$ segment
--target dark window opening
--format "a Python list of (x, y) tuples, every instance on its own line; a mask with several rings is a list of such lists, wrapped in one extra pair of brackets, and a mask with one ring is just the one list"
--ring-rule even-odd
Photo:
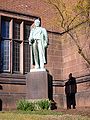
[(1, 34), (2, 38), (1, 36), (0, 47), (0, 58), (1, 56), (0, 63), (0, 71), (9, 71), (9, 67), (10, 63), (9, 65), (10, 61), (10, 45), (9, 32), (9, 25), (10, 21), (6, 19), (2, 19), (1, 22)]
[(14, 24), (13, 34), (13, 38), (17, 40), (18, 38), (20, 41), (20, 23), (15, 21)]
[(28, 39), (30, 34), (30, 27), (31, 25), (25, 22), (24, 31), (25, 35), (24, 33), (24, 67), (25, 71), (24, 69), (25, 73), (26, 73), (30, 71), (30, 47)]
[(3, 88), (1, 84), (0, 86), (0, 90), (4, 89)]
[(30, 32), (30, 25), (25, 25), (25, 34), (24, 39), (27, 40), (28, 40)]
[(2, 111), (2, 100), (0, 98), (0, 111)]
[(19, 72), (20, 70), (20, 42), (14, 41), (13, 42), (13, 71), (15, 72)]
[(24, 63), (25, 73), (29, 72), (30, 70), (30, 47), (28, 43), (24, 43)]

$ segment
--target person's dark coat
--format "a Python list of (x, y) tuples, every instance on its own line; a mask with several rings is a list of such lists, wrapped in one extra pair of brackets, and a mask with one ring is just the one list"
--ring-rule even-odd
[(74, 109), (76, 105), (75, 96), (75, 94), (77, 91), (76, 79), (73, 77), (69, 78), (69, 79), (65, 84), (65, 91), (67, 102), (67, 110), (68, 108), (71, 109), (71, 106), (72, 104)]
[(68, 95), (66, 94), (76, 93), (77, 91), (76, 81), (74, 77), (70, 78), (65, 84), (65, 94)]

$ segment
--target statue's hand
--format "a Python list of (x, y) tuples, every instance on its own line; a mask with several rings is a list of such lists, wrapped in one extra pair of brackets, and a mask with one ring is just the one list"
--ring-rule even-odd
[(33, 39), (31, 39), (31, 44), (33, 44), (35, 40)]
[(32, 45), (33, 44), (35, 40), (34, 39), (30, 39), (32, 40), (29, 40), (29, 45)]
[(31, 47), (31, 42), (29, 40), (29, 44)]
[(48, 46), (46, 40), (44, 43), (44, 47), (47, 47)]

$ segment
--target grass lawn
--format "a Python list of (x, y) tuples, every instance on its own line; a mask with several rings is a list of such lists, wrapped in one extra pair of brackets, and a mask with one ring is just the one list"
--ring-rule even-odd
[(73, 115), (63, 114), (59, 112), (56, 112), (48, 110), (47, 111), (43, 111), (29, 112), (31, 111), (25, 112), (19, 111), (7, 112), (3, 112), (5, 111), (0, 112), (0, 120), (90, 120), (90, 118), (86, 116), (77, 115)]

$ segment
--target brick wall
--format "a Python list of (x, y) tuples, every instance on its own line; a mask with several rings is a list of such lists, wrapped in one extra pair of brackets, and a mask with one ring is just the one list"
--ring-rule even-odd
[(53, 29), (53, 25), (52, 23), (55, 19), (55, 10), (51, 8), (53, 7), (44, 2), (39, 0), (29, 0), (31, 1), (27, 0), (26, 1), (22, 0), (16, 0), (18, 1), (10, 0), (0, 0), (0, 9), (11, 10), (9, 11), (14, 11), (30, 15), (33, 15), (41, 17), (42, 21), (42, 26), (46, 27), (46, 29), (51, 30)]
[[(55, 34), (49, 33), (49, 41), (47, 61), (48, 61), (46, 66), (47, 68), (50, 72), (53, 75), (54, 79), (67, 79), (69, 73), (72, 72), (76, 76), (82, 76), (84, 74), (89, 74), (89, 70), (87, 68), (86, 64), (78, 52), (77, 47), (76, 48), (75, 44), (67, 34), (63, 35), (63, 37), (58, 34)], [(47, 29), (49, 31), (55, 31), (55, 32), (59, 30), (60, 29), (58, 25), (58, 20), (57, 23), (53, 21), (56, 21), (57, 13), (52, 5), (50, 5), (42, 1), (38, 0), (30, 0), (32, 1), (26, 0), (28, 1), (20, 0), (15, 1), (11, 0), (0, 0), (0, 9), (3, 9), (10, 10), (30, 15), (35, 15), (40, 17), (41, 19), (42, 24), (41, 25)], [(85, 44), (84, 50), (88, 48), (89, 51), (90, 47), (90, 43), (88, 39), (87, 46)], [(82, 36), (81, 39), (80, 37), (82, 43), (84, 44), (85, 39), (86, 38)], [(71, 0), (67, 3), (71, 3), (73, 1)], [(83, 41), (82, 39), (83, 37)]]
[[(0, 111), (3, 110), (7, 110), (16, 109), (16, 103), (19, 101), (17, 100), (24, 98), (22, 99), (26, 98), (26, 85), (25, 78), (27, 78), (23, 75), (21, 75), (17, 76), (19, 75), (4, 74), (0, 74), (0, 87), (1, 85), (0, 90), (0, 100), (2, 101), (2, 105), (0, 105)], [(1, 108), (2, 106), (2, 110)]]
[[(49, 40), (49, 44), (47, 50), (47, 62), (46, 67), (49, 71), (53, 78), (53, 80), (64, 80), (68, 79), (68, 75), (71, 71), (75, 77), (86, 76), (84, 75), (90, 74), (90, 70), (87, 66), (86, 63), (82, 57), (78, 52), (77, 48), (75, 45), (75, 44), (67, 34), (66, 36), (66, 34), (62, 36), (58, 33), (60, 29), (58, 25), (58, 22), (53, 22), (57, 20), (56, 19), (57, 11), (54, 10), (53, 6), (47, 4), (40, 0), (19, 0), (13, 1), (15, 0), (0, 0), (0, 9), (4, 9), (6, 10), (18, 12), (30, 15), (40, 16), (42, 24), (40, 24), (48, 30)], [(81, 81), (78, 85), (78, 91), (77, 95), (78, 101), (80, 101), (82, 97), (82, 103), (78, 102), (78, 106), (85, 103), (84, 102), (84, 101), (86, 99), (85, 95), (87, 96), (90, 95), (90, 90), (87, 91), (84, 87), (85, 85), (87, 88), (87, 82), (81, 83), (84, 81)], [(60, 105), (65, 106), (65, 100), (64, 91), (64, 87), (62, 86), (54, 86), (53, 89), (54, 94), (54, 98)], [(81, 46), (85, 45), (84, 47), (84, 51), (86, 54), (89, 53), (88, 56), (89, 58), (90, 54), (88, 51), (90, 51), (90, 40), (85, 38), (83, 34), (80, 33), (80, 41), (79, 41)], [(13, 84), (11, 88), (9, 85), (8, 85), (10, 89), (15, 89), (18, 87), (14, 88)], [(71, 3), (74, 0), (70, 0)], [(7, 85), (4, 85), (5, 89)], [(85, 94), (82, 93), (84, 89), (84, 92)], [(62, 83), (59, 84), (63, 84), (63, 81)], [(65, 1), (68, 2), (68, 1), (69, 0)], [(90, 101), (90, 98), (88, 98), (89, 99)], [(69, 4), (71, 4), (70, 2)], [(84, 100), (84, 96), (85, 98)]]

